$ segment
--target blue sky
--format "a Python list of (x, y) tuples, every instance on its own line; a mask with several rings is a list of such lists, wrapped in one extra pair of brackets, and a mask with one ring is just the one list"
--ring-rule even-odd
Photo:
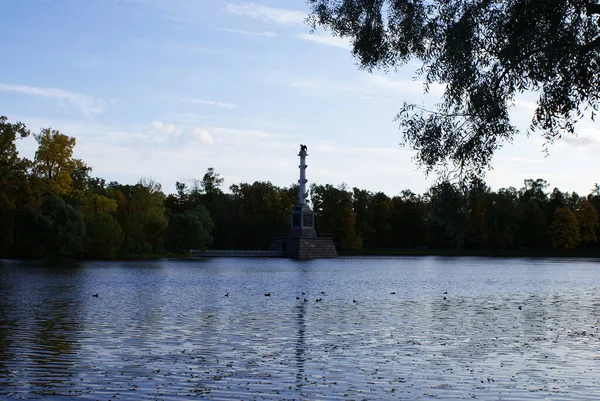
[[(312, 33), (304, 21), (308, 8), (303, 0), (259, 0), (252, 2), (209, 0), (4, 0), (0, 32), (3, 42), (0, 69), (0, 114), (26, 123), (33, 132), (49, 126), (77, 139), (75, 155), (93, 167), (93, 175), (130, 185), (148, 176), (161, 183), (164, 191), (173, 193), (176, 181), (190, 182), (212, 167), (225, 178), (225, 187), (240, 182), (268, 181), (286, 187), (298, 179), (298, 144), (308, 144), (308, 182), (339, 184), (395, 195), (406, 188), (422, 194), (434, 181), (434, 177), (426, 178), (413, 162), (411, 149), (400, 147), (401, 134), (393, 118), (404, 101), (432, 104), (439, 100), (440, 88), (435, 86), (429, 95), (423, 96), (421, 83), (413, 79), (416, 65), (408, 65), (393, 74), (375, 70), (372, 74), (359, 70), (345, 40), (320, 31)], [(486, 180), (493, 189), (510, 186), (520, 187), (525, 178), (543, 178), (560, 189), (587, 194), (600, 178), (598, 125), (588, 120), (578, 124), (578, 138), (562, 138), (545, 157), (540, 135), (521, 135), (497, 154)], [(525, 131), (535, 105), (534, 95), (518, 98), (512, 113), (515, 123)], [(32, 158), (36, 147), (33, 138), (18, 144), (22, 155)]]

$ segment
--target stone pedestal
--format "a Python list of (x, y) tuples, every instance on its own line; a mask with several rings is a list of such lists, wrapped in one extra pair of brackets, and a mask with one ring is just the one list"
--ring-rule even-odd
[(332, 237), (302, 237), (290, 235), (286, 237), (277, 237), (273, 238), (270, 249), (272, 251), (277, 251), (281, 252), (281, 256), (287, 258), (300, 259), (304, 260), (322, 258), (334, 258), (338, 256)]
[(291, 213), (291, 220), (290, 237), (316, 237), (316, 231), (314, 227), (314, 213), (307, 204), (302, 205), (300, 204), (295, 206)]

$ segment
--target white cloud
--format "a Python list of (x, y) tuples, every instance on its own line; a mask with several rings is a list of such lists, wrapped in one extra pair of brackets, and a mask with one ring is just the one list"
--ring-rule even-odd
[(600, 151), (600, 130), (591, 126), (586, 122), (582, 122), (580, 127), (577, 131), (576, 135), (566, 134), (561, 137), (555, 144), (561, 144), (563, 143), (568, 146), (576, 147), (598, 152)]
[(208, 100), (195, 98), (176, 98), (175, 100), (180, 101), (178, 102), (186, 103), (206, 105), (224, 108), (234, 108), (237, 106), (236, 105), (229, 103), (216, 101), (212, 100)]
[(323, 45), (341, 48), (347, 50), (351, 50), (351, 41), (347, 38), (333, 36), (326, 34), (302, 34), (297, 36), (300, 40), (301, 39), (314, 42)]
[(195, 128), (192, 132), (192, 136), (202, 143), (206, 144), (211, 145), (214, 143), (212, 136), (208, 130), (207, 129), (199, 128)]
[(8, 92), (53, 99), (65, 101), (69, 103), (80, 110), (84, 116), (89, 117), (103, 113), (101, 102), (89, 96), (61, 89), (40, 87), (21, 85), (13, 85), (0, 83), (0, 92)]
[(220, 30), (225, 32), (238, 34), (246, 36), (261, 37), (276, 37), (277, 35), (276, 33), (268, 31), (251, 31), (221, 27), (217, 27), (216, 29)]
[(443, 85), (431, 85), (429, 94), (424, 94), (424, 90), (423, 81), (413, 80), (395, 80), (385, 76), (368, 73), (362, 73), (359, 78), (353, 81), (346, 81), (316, 78), (294, 78), (288, 82), (288, 87), (294, 89), (299, 90), (311, 96), (331, 96), (342, 95), (370, 101), (385, 102), (402, 99), (413, 102), (432, 101), (438, 101), (441, 97), (443, 93)]
[(182, 133), (182, 129), (178, 128), (176, 125), (172, 124), (165, 123), (160, 121), (155, 121), (151, 123), (150, 127), (146, 132), (152, 135), (155, 134), (159, 134), (158, 136), (156, 135), (152, 136), (150, 139), (157, 141), (164, 141), (170, 138), (177, 138), (181, 137)]
[(226, 4), (225, 10), (230, 13), (242, 16), (246, 16), (284, 25), (298, 25), (303, 24), (307, 16), (307, 13), (299, 11), (286, 9), (274, 8), (255, 3), (248, 2), (250, 3), (237, 3), (239, 4), (230, 3)]

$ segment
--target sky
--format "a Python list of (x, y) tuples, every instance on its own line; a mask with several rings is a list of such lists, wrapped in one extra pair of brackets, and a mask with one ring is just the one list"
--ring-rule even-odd
[[(232, 184), (268, 181), (282, 188), (298, 181), (298, 145), (308, 145), (307, 176), (309, 183), (341, 185), (394, 195), (406, 189), (422, 194), (435, 183), (436, 175), (427, 176), (413, 161), (414, 151), (399, 145), (403, 137), (394, 118), (403, 103), (436, 104), (442, 92), (437, 86), (426, 96), (412, 62), (395, 72), (361, 71), (351, 53), (349, 41), (322, 31), (311, 32), (305, 20), (309, 9), (304, 0), (257, 0), (250, 2), (231, 0), (2, 0), (2, 61), (0, 65), (0, 114), (24, 123), (35, 133), (48, 126), (77, 139), (74, 155), (93, 168), (92, 175), (124, 184), (134, 184), (144, 177), (160, 182), (165, 193), (174, 193), (176, 180), (190, 184), (212, 166), (224, 179), (224, 190)], [(498, 151), (484, 180), (495, 190), (511, 186), (520, 188), (526, 178), (544, 178), (553, 188), (587, 194), (600, 179), (600, 125), (586, 119), (577, 126), (577, 137), (564, 137), (551, 147), (548, 156), (543, 151), (543, 140), (539, 134), (521, 135)], [(525, 132), (535, 108), (535, 96), (528, 94), (517, 99), (511, 113), (514, 123)], [(19, 154), (33, 159), (37, 144), (32, 137), (18, 143)]]

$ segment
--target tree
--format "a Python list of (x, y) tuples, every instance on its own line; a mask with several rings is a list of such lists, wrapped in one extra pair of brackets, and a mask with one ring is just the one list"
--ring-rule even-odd
[(433, 186), (429, 190), (429, 202), (428, 219), (433, 225), (442, 230), (442, 234), (448, 237), (452, 246), (458, 248), (462, 248), (464, 244), (465, 236), (467, 211), (464, 197), (458, 187), (447, 181), (445, 181)]
[(324, 186), (313, 184), (311, 186), (311, 198), (315, 215), (315, 221), (316, 229), (322, 233), (328, 233), (332, 234), (336, 246), (341, 250), (359, 250), (362, 246), (362, 240), (356, 231), (356, 217), (352, 205), (352, 194), (348, 191), (344, 185), (336, 188), (328, 184)]
[(337, 35), (350, 38), (353, 52), (361, 67), (369, 71), (378, 68), (389, 70), (415, 60), (422, 64), (415, 74), (424, 77), (426, 92), (434, 83), (444, 86), (443, 102), (434, 111), (412, 104), (404, 104), (397, 117), (403, 132), (403, 140), (417, 152), (416, 160), (428, 171), (452, 164), (462, 171), (480, 173), (489, 163), (494, 152), (505, 142), (510, 141), (518, 131), (510, 122), (509, 111), (517, 94), (535, 90), (539, 95), (536, 109), (532, 118), (531, 129), (540, 131), (549, 143), (563, 134), (574, 132), (576, 123), (586, 110), (591, 110), (592, 119), (599, 105), (600, 93), (600, 4), (593, 0), (447, 0), (441, 1), (419, 0), (389, 0), (367, 1), (345, 0), (307, 0), (312, 10), (309, 19), (313, 27), (322, 26)]
[(139, 183), (135, 186), (131, 203), (135, 204), (135, 209), (137, 213), (135, 221), (141, 225), (140, 230), (141, 237), (140, 244), (148, 243), (156, 254), (158, 245), (162, 243), (164, 238), (164, 233), (168, 225), (168, 221), (166, 216), (164, 203), (165, 197), (160, 184), (150, 179), (141, 179)]
[(245, 183), (230, 186), (233, 195), (227, 198), (226, 207), (221, 214), (221, 229), (225, 228), (219, 238), (220, 242), (226, 238), (224, 231), (229, 231), (229, 236), (235, 233), (234, 243), (236, 248), (245, 249), (266, 249), (270, 246), (272, 235), (289, 231), (289, 223), (290, 213), (294, 204), (294, 197), (290, 196), (287, 188), (281, 188), (274, 186), (269, 182), (257, 182), (250, 185)]
[(28, 199), (29, 187), (27, 180), (27, 171), (30, 166), (30, 161), (19, 157), (15, 141), (28, 137), (30, 133), (23, 123), (9, 123), (7, 117), (0, 115), (0, 256), (10, 256), (13, 252), (17, 236), (18, 220), (19, 212)]
[(96, 189), (87, 191), (80, 205), (80, 211), (83, 213), (86, 226), (86, 234), (84, 247), (86, 256), (94, 258), (114, 258), (117, 254), (123, 241), (123, 232), (120, 225), (113, 215), (117, 209), (117, 201), (97, 192), (103, 188), (96, 187)]
[(576, 214), (569, 208), (557, 208), (554, 214), (554, 219), (550, 226), (549, 235), (550, 233), (550, 243), (553, 248), (570, 249), (575, 248), (579, 243), (581, 239), (580, 237), (579, 226)]
[(93, 258), (107, 258), (111, 259), (116, 256), (121, 246), (123, 238), (122, 228), (112, 215), (105, 213), (94, 213), (85, 217), (86, 233), (84, 247), (86, 256)]
[(215, 194), (222, 193), (220, 188), (224, 180), (220, 175), (221, 174), (215, 173), (214, 168), (210, 167), (205, 174), (202, 179), (201, 186), (205, 194), (209, 195)]
[(579, 224), (581, 241), (584, 244), (593, 243), (597, 242), (596, 228), (597, 229), (599, 225), (598, 217), (599, 218), (598, 212), (592, 203), (586, 199), (582, 199), (579, 203), (576, 213), (577, 219)]
[(41, 180), (44, 194), (67, 195), (72, 194), (73, 189), (73, 178), (84, 180), (90, 170), (82, 161), (73, 158), (73, 150), (76, 144), (76, 139), (65, 135), (56, 130), (46, 128), (41, 130), (40, 134), (33, 135), (38, 143), (38, 148), (35, 154), (34, 165), (34, 171)]
[(428, 242), (427, 205), (423, 198), (408, 190), (403, 190), (400, 195), (391, 199), (391, 209), (392, 243), (394, 247), (411, 248), (419, 246), (426, 246)]
[(194, 210), (171, 215), (165, 235), (165, 242), (168, 250), (177, 253), (181, 253), (185, 250), (193, 249), (198, 250), (204, 250), (211, 243), (212, 239), (210, 235), (213, 225), (207, 209), (201, 205)]
[(48, 231), (51, 224), (47, 216), (44, 216), (40, 210), (29, 205), (25, 205), (19, 212), (17, 231), (17, 237), (14, 246), (14, 250), (12, 254), (15, 256), (27, 258), (42, 258), (46, 256), (47, 252), (47, 243)]
[(493, 247), (502, 249), (514, 247), (517, 241), (519, 229), (519, 223), (522, 217), (521, 210), (518, 206), (518, 195), (517, 190), (513, 187), (507, 188), (502, 188), (495, 193), (490, 194), (490, 206), (487, 213), (488, 225), (488, 243)]
[(371, 243), (371, 239), (375, 232), (375, 230), (372, 226), (373, 220), (373, 212), (369, 206), (372, 201), (373, 195), (370, 191), (360, 189), (355, 187), (353, 188), (352, 201), (353, 208), (356, 216), (356, 227), (357, 231), (361, 236), (363, 240), (363, 247), (368, 247)]
[(544, 179), (526, 179), (524, 182), (524, 187), (519, 190), (518, 197), (518, 212), (520, 216), (519, 237), (521, 245), (532, 248), (543, 248), (548, 246), (547, 238), (548, 222), (552, 218), (552, 214), (547, 213), (548, 196), (544, 191), (549, 185)]
[[(50, 256), (69, 257), (79, 257), (82, 253), (85, 234), (85, 226), (82, 214), (77, 210), (63, 201), (60, 197), (50, 193), (45, 199), (40, 209), (28, 207), (24, 209), (24, 215), (21, 221), (22, 227), (19, 232), (19, 247), (21, 256), (30, 257)], [(36, 250), (32, 252), (29, 248)]]
[(123, 230), (123, 240), (121, 254), (126, 255), (132, 253), (143, 254), (152, 252), (156, 253), (159, 245), (163, 242), (165, 230), (168, 224), (165, 207), (165, 197), (160, 184), (150, 179), (142, 179), (135, 185), (121, 185), (117, 183), (109, 183), (108, 188), (112, 191), (112, 195), (117, 202), (116, 218)]
[(482, 247), (488, 244), (488, 221), (487, 217), (490, 194), (490, 188), (481, 180), (477, 179), (473, 180), (465, 192), (467, 208), (467, 214), (465, 244), (470, 247)]
[(392, 228), (391, 221), (391, 200), (388, 196), (381, 192), (373, 194), (369, 207), (372, 211), (373, 219), (371, 225), (374, 230), (371, 246), (376, 247), (390, 247), (391, 243)]

